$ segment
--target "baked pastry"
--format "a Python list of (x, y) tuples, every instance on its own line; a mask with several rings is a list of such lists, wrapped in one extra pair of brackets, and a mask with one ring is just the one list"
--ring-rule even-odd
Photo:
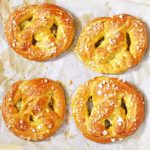
[(7, 93), (3, 101), (2, 106), (2, 115), (4, 120), (7, 127), (12, 132), (16, 135), (24, 139), (28, 140), (37, 141), (42, 140), (49, 137), (57, 131), (61, 125), (64, 119), (66, 109), (64, 92), (60, 84), (54, 81), (50, 80), (46, 78), (38, 78), (33, 80), (25, 81), (21, 81), (14, 83), (10, 89)]
[(42, 61), (50, 59), (55, 57), (59, 55), (67, 49), (70, 45), (73, 39), (74, 33), (74, 25), (73, 20), (69, 13), (63, 9), (55, 5), (46, 3), (44, 4), (31, 5), (23, 6), (23, 7), (16, 10), (11, 14), (6, 23), (5, 28), (5, 33), (8, 43), (10, 46), (12, 48), (19, 54), (28, 59), (38, 61)]
[(140, 92), (133, 86), (124, 81), (122, 81), (116, 78), (101, 77), (97, 77), (80, 86), (77, 90), (73, 98), (72, 103), (72, 110), (73, 116), (77, 126), (81, 131), (85, 137), (91, 140), (98, 142), (104, 143), (113, 142), (117, 140), (121, 140), (135, 132), (142, 122), (144, 118), (144, 101), (142, 96)]
[(102, 73), (112, 74), (116, 74), (121, 73), (136, 65), (142, 58), (144, 54), (148, 47), (148, 36), (146, 26), (144, 22), (137, 18), (126, 14), (120, 14), (122, 15), (118, 15), (111, 17), (104, 17), (98, 18), (90, 22), (83, 30), (78, 40), (76, 47), (76, 51), (79, 57), (88, 67), (94, 71)]

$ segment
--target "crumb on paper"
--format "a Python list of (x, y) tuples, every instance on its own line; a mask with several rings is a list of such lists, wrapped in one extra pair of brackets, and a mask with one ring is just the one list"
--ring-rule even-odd
[(77, 136), (71, 134), (69, 131), (64, 131), (64, 135), (66, 139), (69, 138), (69, 139), (73, 139)]
[(73, 83), (73, 81), (71, 80), (69, 80), (69, 84), (72, 85)]

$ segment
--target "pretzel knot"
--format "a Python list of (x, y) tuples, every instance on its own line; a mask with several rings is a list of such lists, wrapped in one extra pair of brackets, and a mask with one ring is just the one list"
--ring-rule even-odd
[(72, 18), (66, 11), (59, 7), (55, 5), (51, 4), (42, 4), (40, 5), (30, 5), (20, 8), (12, 13), (8, 19), (5, 26), (5, 34), (8, 42), (11, 47), (19, 54), (26, 58), (31, 60), (42, 61), (47, 60), (51, 58), (53, 58), (59, 55), (67, 49), (70, 45), (73, 39), (74, 33), (74, 26)]
[(76, 51), (81, 60), (85, 63), (88, 67), (97, 72), (114, 74), (117, 73), (121, 73), (127, 70), (137, 64), (142, 58), (144, 54), (148, 47), (148, 36), (145, 24), (140, 20), (139, 19), (132, 16), (123, 14), (124, 15), (118, 15), (111, 18), (98, 18), (90, 22), (83, 30), (80, 36), (76, 46)]
[(72, 104), (72, 111), (76, 124), (83, 134), (86, 137), (94, 141), (104, 143), (113, 142), (116, 140), (121, 140), (125, 137), (130, 135), (139, 127), (143, 120), (144, 116), (144, 101), (142, 96), (138, 90), (126, 82), (124, 82), (115, 78), (98, 77), (89, 81), (80, 87), (77, 91), (73, 99)]
[(24, 139), (36, 141), (42, 140), (50, 136), (58, 130), (58, 129), (61, 125), (64, 119), (65, 113), (65, 98), (64, 93), (61, 86), (57, 82), (44, 78), (38, 78), (40, 79), (35, 79), (27, 81), (21, 81), (13, 84), (11, 88), (6, 95), (3, 101), (2, 110), (2, 115), (7, 127), (16, 135)]

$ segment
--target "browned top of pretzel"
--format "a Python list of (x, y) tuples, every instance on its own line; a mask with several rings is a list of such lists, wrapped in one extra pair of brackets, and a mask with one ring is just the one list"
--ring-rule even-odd
[(3, 101), (2, 108), (2, 115), (6, 125), (9, 129), (11, 131), (16, 135), (24, 139), (29, 140), (37, 141), (42, 140), (50, 136), (56, 132), (58, 130), (62, 123), (64, 119), (65, 111), (65, 98), (63, 90), (59, 83), (56, 82), (45, 78), (38, 78), (33, 80), (25, 81), (21, 81), (13, 84), (9, 91), (7, 93)]
[(55, 5), (46, 3), (47, 4), (32, 5), (28, 5), (23, 7), (16, 10), (11, 14), (6, 23), (5, 28), (5, 34), (8, 41), (8, 44), (19, 54), (28, 59), (38, 61), (42, 61), (47, 60), (51, 58), (53, 58), (59, 55), (67, 49), (70, 45), (73, 39), (74, 33), (74, 26), (72, 18), (68, 13), (68, 12), (61, 8)]
[(121, 140), (125, 137), (131, 134), (139, 127), (143, 120), (144, 116), (144, 104), (143, 97), (137, 89), (126, 82), (120, 80), (115, 78), (100, 77), (96, 77), (83, 85), (77, 90), (72, 102), (72, 112), (77, 126), (81, 131), (85, 137), (97, 142), (106, 143), (117, 140)]
[(144, 54), (148, 47), (148, 36), (145, 24), (139, 19), (135, 17), (125, 14), (121, 14), (123, 15), (118, 15), (108, 18), (98, 18), (90, 22), (83, 30), (80, 36), (76, 46), (76, 51), (78, 55), (81, 59), (88, 67), (97, 72), (114, 74), (121, 73), (127, 70), (137, 64), (142, 58)]

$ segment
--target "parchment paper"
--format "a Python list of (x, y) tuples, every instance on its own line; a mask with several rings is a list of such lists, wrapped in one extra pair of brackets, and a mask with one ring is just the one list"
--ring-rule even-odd
[[(66, 93), (68, 106), (66, 120), (61, 128), (55, 135), (44, 141), (40, 142), (31, 142), (23, 140), (17, 137), (10, 132), (8, 130), (5, 126), (0, 113), (0, 144), (12, 144), (22, 150), (61, 150), (59, 149), (66, 150), (134, 150), (150, 150), (150, 117), (149, 113), (150, 99), (150, 62), (149, 49), (144, 58), (139, 65), (131, 69), (125, 73), (121, 75), (113, 75), (114, 77), (118, 77), (126, 80), (131, 83), (135, 85), (141, 90), (145, 97), (146, 105), (146, 114), (145, 121), (136, 133), (122, 141), (117, 142), (109, 144), (102, 144), (93, 142), (88, 140), (84, 138), (80, 132), (76, 127), (72, 117), (70, 108), (71, 98), (78, 86), (93, 77), (103, 75), (98, 73), (95, 73), (84, 66), (83, 63), (78, 60), (74, 52), (74, 47), (76, 43), (77, 38), (81, 30), (85, 24), (91, 20), (96, 17), (103, 16), (110, 16), (121, 13), (127, 13), (142, 18), (147, 24), (149, 28), (150, 24), (150, 6), (148, 5), (136, 4), (123, 0), (58, 0), (32, 1), (32, 3), (37, 2), (51, 2), (55, 4), (59, 5), (63, 7), (71, 12), (75, 19), (76, 29), (76, 35), (73, 43), (69, 50), (62, 55), (55, 59), (45, 62), (36, 62), (27, 60), (18, 55), (13, 51), (8, 48), (7, 43), (4, 36), (3, 30), (3, 26), (6, 20), (9, 15), (14, 9), (20, 5), (30, 3), (30, 1), (24, 0), (11, 0), (8, 2), (5, 0), (0, 0), (0, 15), (1, 19), (0, 30), (0, 100), (1, 102), (6, 90), (7, 90), (13, 82), (24, 79), (30, 79), (38, 77), (45, 77), (60, 81), (63, 83)], [(9, 145), (10, 150), (11, 149), (11, 145)]]

